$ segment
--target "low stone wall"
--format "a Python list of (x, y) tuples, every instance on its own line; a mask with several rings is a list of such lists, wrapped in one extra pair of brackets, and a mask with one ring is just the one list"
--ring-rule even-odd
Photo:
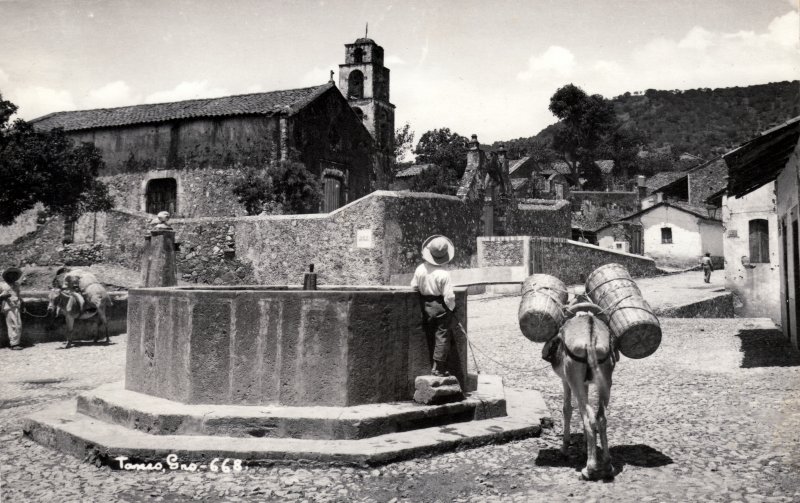
[(477, 258), (477, 265), (482, 268), (487, 267), (510, 266), (529, 266), (530, 260), (530, 236), (495, 236), (491, 237), (479, 237), (477, 240), (478, 253)]
[(497, 268), (518, 269), (524, 272), (525, 276), (535, 273), (552, 274), (568, 284), (576, 284), (583, 283), (588, 275), (598, 267), (608, 263), (618, 263), (626, 267), (633, 277), (655, 276), (661, 274), (652, 259), (637, 255), (625, 253), (567, 239), (531, 236), (505, 236), (503, 237), (478, 237), (478, 245), (477, 266), (481, 268)]
[[(22, 345), (29, 345), (46, 342), (66, 341), (66, 326), (63, 316), (55, 319), (46, 315), (48, 302), (47, 297), (47, 292), (25, 292), (24, 299), (24, 309), (22, 315)], [(107, 309), (109, 335), (113, 336), (125, 333), (127, 329), (127, 292), (109, 292), (114, 305)], [(74, 327), (73, 340), (90, 340), (94, 338), (97, 324), (96, 317), (86, 320), (76, 320)], [(9, 343), (5, 322), (0, 319), (0, 347), (7, 347)], [(101, 330), (101, 336), (104, 341), (105, 333)]]
[(566, 284), (575, 284), (584, 283), (589, 274), (599, 267), (609, 263), (617, 263), (623, 265), (633, 277), (647, 277), (661, 275), (654, 261), (647, 257), (601, 248), (597, 246), (566, 239), (539, 237), (531, 237), (530, 241), (532, 269), (531, 273), (540, 273), (549, 274), (557, 277)]
[(517, 205), (510, 205), (507, 215), (506, 231), (508, 235), (521, 236), (539, 236), (567, 238), (571, 236), (571, 213), (569, 201), (564, 200), (522, 199), (517, 201)]

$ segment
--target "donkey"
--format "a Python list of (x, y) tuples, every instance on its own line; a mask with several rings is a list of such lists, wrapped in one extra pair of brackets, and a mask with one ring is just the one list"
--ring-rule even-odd
[[(601, 309), (592, 303), (585, 302), (567, 306), (566, 311), (568, 318), (562, 327), (557, 337), (560, 341), (552, 365), (555, 372), (561, 377), (564, 391), (564, 401), (563, 405), (564, 425), (561, 452), (566, 455), (569, 447), (570, 431), (570, 422), (572, 414), (572, 395), (575, 395), (583, 423), (587, 454), (587, 464), (581, 471), (581, 476), (586, 480), (595, 480), (613, 477), (614, 471), (608, 447), (605, 412), (609, 402), (613, 370), (619, 357), (614, 346), (614, 340)], [(596, 446), (598, 432), (600, 437), (603, 457), (598, 465)], [(596, 396), (590, 396), (589, 383), (595, 384)], [(596, 398), (597, 406), (596, 412), (590, 402), (591, 398)]]
[(52, 288), (49, 295), (48, 313), (58, 316), (64, 314), (67, 328), (66, 343), (66, 349), (71, 346), (75, 319), (88, 319), (97, 316), (97, 324), (93, 342), (98, 342), (101, 324), (104, 328), (106, 343), (110, 341), (109, 337), (106, 311), (113, 303), (105, 288), (99, 283), (95, 283), (86, 287), (83, 293), (85, 297), (81, 297), (77, 292), (67, 289)]

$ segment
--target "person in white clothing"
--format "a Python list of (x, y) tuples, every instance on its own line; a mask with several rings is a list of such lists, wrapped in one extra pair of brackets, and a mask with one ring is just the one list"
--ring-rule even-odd
[(0, 283), (0, 311), (5, 319), (9, 340), (9, 345), (12, 350), (18, 350), (22, 349), (21, 341), (22, 323), (21, 317), (22, 299), (18, 282), (23, 272), (18, 268), (12, 267), (3, 271)]
[(434, 345), (432, 375), (437, 376), (448, 376), (447, 361), (452, 340), (452, 325), (455, 318), (453, 314), (455, 309), (455, 297), (449, 272), (442, 267), (453, 259), (455, 251), (453, 243), (446, 237), (439, 235), (434, 235), (425, 240), (422, 247), (422, 256), (425, 261), (417, 267), (411, 283), (411, 287), (419, 290), (423, 317), (423, 325), (429, 340), (434, 339)]

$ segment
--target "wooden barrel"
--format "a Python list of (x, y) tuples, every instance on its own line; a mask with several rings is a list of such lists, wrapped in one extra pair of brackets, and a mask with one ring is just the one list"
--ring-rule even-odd
[(552, 276), (544, 274), (534, 274), (527, 278), (522, 284), (522, 296), (518, 315), (520, 328), (524, 336), (534, 342), (545, 342), (557, 334), (564, 321), (563, 307), (567, 300), (568, 296), (566, 285), (558, 279)]
[(590, 299), (605, 311), (609, 319), (610, 328), (619, 341), (619, 348), (623, 355), (633, 359), (644, 358), (655, 352), (660, 345), (662, 334), (659, 322), (648, 303), (643, 298), (640, 290), (626, 269), (622, 265), (612, 263), (600, 267), (590, 274), (585, 284), (586, 292)]

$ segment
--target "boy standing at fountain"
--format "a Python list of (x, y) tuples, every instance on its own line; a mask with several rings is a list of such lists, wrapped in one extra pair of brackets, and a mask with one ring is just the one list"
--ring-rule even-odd
[(453, 312), (455, 308), (455, 297), (449, 272), (442, 267), (453, 259), (455, 250), (452, 242), (446, 237), (439, 235), (435, 235), (426, 239), (422, 246), (422, 256), (425, 261), (417, 267), (410, 286), (420, 292), (423, 321), (423, 326), (429, 338), (433, 336), (435, 343), (434, 347), (432, 375), (440, 377), (449, 375), (447, 367), (447, 361), (453, 335), (451, 329), (454, 318)]

